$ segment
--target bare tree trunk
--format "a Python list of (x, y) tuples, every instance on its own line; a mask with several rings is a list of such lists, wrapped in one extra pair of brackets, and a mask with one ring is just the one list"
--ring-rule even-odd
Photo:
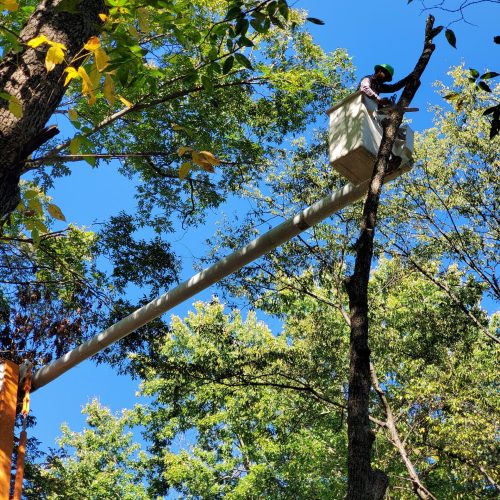
[[(66, 64), (59, 64), (49, 73), (45, 66), (45, 55), (48, 48), (47, 43), (33, 49), (25, 44), (30, 40), (44, 34), (49, 40), (64, 44), (67, 49), (65, 56), (67, 62), (71, 61), (90, 37), (99, 33), (102, 23), (97, 15), (107, 11), (103, 0), (83, 0), (77, 5), (75, 13), (61, 11), (56, 9), (62, 0), (43, 0), (37, 7), (20, 34), (21, 51), (17, 53), (8, 53), (0, 62), (0, 90), (18, 98), (24, 111), (22, 117), (14, 117), (4, 100), (0, 108), (0, 220), (5, 218), (19, 203), (19, 189), (18, 185), (24, 161), (32, 152), (57, 133), (57, 129), (44, 129), (46, 123), (60, 103), (65, 91), (63, 72)], [(81, 61), (71, 64), (77, 68)]]
[(443, 28), (433, 29), (434, 17), (430, 15), (426, 24), (424, 49), (412, 73), (405, 78), (406, 84), (396, 109), (385, 122), (382, 139), (364, 207), (359, 237), (356, 245), (357, 249), (354, 274), (346, 279), (346, 287), (349, 298), (351, 328), (350, 341), (350, 361), (348, 407), (348, 485), (347, 500), (376, 500), (383, 498), (388, 485), (387, 474), (371, 468), (371, 454), (374, 434), (370, 426), (369, 415), (369, 403), (371, 387), (370, 354), (368, 343), (368, 285), (373, 251), (374, 233), (380, 196), (384, 177), (388, 172), (389, 160), (398, 129), (402, 122), (405, 107), (409, 106), (420, 84), (420, 78), (435, 48), (431, 41)]

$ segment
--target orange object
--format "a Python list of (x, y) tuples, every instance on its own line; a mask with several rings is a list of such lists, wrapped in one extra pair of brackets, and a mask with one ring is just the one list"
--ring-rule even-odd
[(12, 454), (14, 443), (14, 429), (16, 414), (16, 408), (18, 388), (19, 372), (19, 366), (11, 361), (4, 360), (0, 360), (0, 500), (9, 499), (11, 472)]
[(13, 500), (21, 500), (22, 492), (22, 487), (24, 475), (25, 457), (26, 452), (27, 432), (26, 433), (27, 418), (29, 413), (30, 405), (31, 375), (31, 365), (27, 371), (23, 386), (24, 395), (23, 397), (21, 413), (23, 417), (23, 429), (20, 435), (16, 465), (16, 472), (14, 488)]
[(21, 500), (22, 492), (22, 486), (24, 474), (24, 468), (26, 448), (27, 437), (27, 433), (25, 429), (23, 429), (20, 435), (17, 458), (16, 467), (16, 475), (15, 480), (13, 500)]

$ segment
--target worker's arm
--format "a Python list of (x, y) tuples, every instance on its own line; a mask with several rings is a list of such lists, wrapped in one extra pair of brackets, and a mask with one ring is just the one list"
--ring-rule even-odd
[(389, 84), (383, 83), (380, 88), (380, 93), (390, 93), (395, 92), (399, 90), (404, 87), (409, 80), (409, 74), (408, 76), (397, 82), (393, 84)]

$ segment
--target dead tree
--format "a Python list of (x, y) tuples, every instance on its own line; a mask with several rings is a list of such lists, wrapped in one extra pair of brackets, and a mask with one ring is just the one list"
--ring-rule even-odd
[(383, 123), (383, 135), (364, 206), (359, 238), (356, 244), (356, 255), (354, 272), (345, 282), (349, 298), (350, 316), (350, 357), (348, 411), (348, 487), (347, 500), (376, 500), (383, 498), (388, 485), (388, 477), (384, 472), (372, 469), (371, 464), (372, 445), (374, 440), (374, 433), (370, 427), (369, 412), (369, 405), (371, 386), (368, 313), (368, 287), (373, 251), (373, 246), (377, 214), (384, 176), (389, 172), (391, 151), (395, 141), (397, 132), (402, 122), (404, 111), (409, 105), (420, 85), (420, 78), (426, 67), (435, 48), (433, 38), (441, 31), (443, 27), (434, 28), (434, 16), (429, 16), (426, 25), (423, 51), (413, 71), (405, 78), (406, 84), (396, 107)]

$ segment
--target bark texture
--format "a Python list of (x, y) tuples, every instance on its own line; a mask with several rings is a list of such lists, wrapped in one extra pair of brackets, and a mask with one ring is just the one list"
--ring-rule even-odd
[(432, 42), (433, 37), (441, 31), (442, 27), (433, 29), (434, 17), (429, 15), (426, 25), (424, 45), (423, 51), (413, 71), (404, 79), (406, 83), (396, 108), (384, 123), (384, 131), (364, 207), (359, 237), (356, 245), (357, 251), (353, 275), (346, 279), (346, 287), (349, 299), (351, 330), (350, 335), (350, 357), (348, 411), (348, 487), (347, 500), (377, 500), (383, 498), (388, 485), (388, 479), (386, 474), (371, 467), (372, 445), (375, 437), (370, 425), (369, 404), (371, 387), (370, 354), (368, 342), (368, 287), (373, 251), (374, 235), (380, 196), (384, 178), (388, 171), (390, 157), (397, 131), (402, 122), (404, 110), (411, 102), (420, 84), (420, 78), (427, 65), (435, 47)]
[[(64, 44), (68, 48), (64, 56), (68, 62), (82, 49), (84, 44), (90, 37), (99, 33), (102, 24), (97, 14), (107, 12), (103, 0), (82, 0), (74, 13), (57, 10), (61, 0), (43, 0), (38, 6), (20, 33), (20, 41), (23, 47), (19, 53), (8, 53), (0, 62), (0, 89), (18, 98), (22, 104), (23, 116), (17, 119), (9, 110), (4, 101), (0, 108), (0, 220), (4, 219), (19, 203), (19, 181), (23, 166), (23, 161), (36, 149), (53, 135), (55, 129), (46, 129), (45, 125), (60, 103), (65, 91), (63, 72), (66, 64), (59, 64), (49, 73), (45, 66), (45, 56), (49, 47), (46, 43), (34, 49), (26, 45), (29, 40), (44, 34), (49, 40)], [(72, 65), (76, 67), (80, 64), (76, 62)]]

